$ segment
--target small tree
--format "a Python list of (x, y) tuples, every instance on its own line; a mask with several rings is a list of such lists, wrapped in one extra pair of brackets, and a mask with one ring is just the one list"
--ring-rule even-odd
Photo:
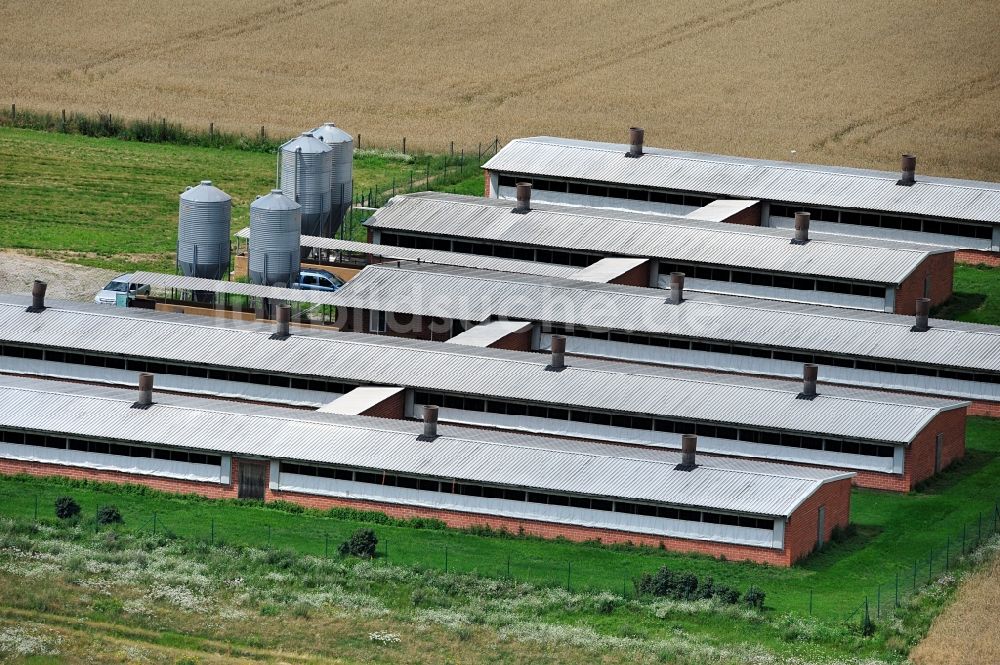
[(101, 506), (99, 509), (96, 516), (98, 524), (103, 525), (118, 524), (123, 523), (123, 519), (117, 506), (112, 504)]
[(80, 514), (81, 509), (78, 503), (72, 497), (66, 496), (60, 496), (55, 501), (55, 513), (58, 518), (63, 520), (73, 518)]
[(744, 602), (749, 606), (761, 611), (764, 606), (765, 596), (765, 592), (757, 587), (751, 586), (747, 591), (744, 597)]
[(359, 529), (352, 534), (350, 538), (342, 543), (338, 548), (338, 553), (342, 556), (353, 556), (370, 559), (374, 558), (376, 554), (376, 549), (378, 541), (374, 531), (371, 529)]

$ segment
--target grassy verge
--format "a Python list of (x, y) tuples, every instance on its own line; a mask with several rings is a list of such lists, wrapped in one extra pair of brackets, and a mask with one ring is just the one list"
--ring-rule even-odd
[[(905, 496), (857, 489), (852, 497), (852, 517), (858, 533), (788, 569), (716, 560), (705, 557), (676, 554), (653, 548), (613, 547), (517, 537), (513, 535), (435, 528), (434, 523), (402, 524), (377, 516), (340, 511), (328, 514), (279, 506), (184, 498), (147, 491), (89, 484), (75, 486), (59, 481), (7, 477), (0, 480), (0, 514), (17, 518), (34, 517), (36, 502), (42, 515), (50, 515), (55, 497), (67, 493), (77, 498), (87, 515), (93, 515), (100, 504), (115, 503), (123, 510), (129, 528), (152, 533), (156, 513), (156, 528), (188, 539), (287, 548), (318, 556), (327, 555), (355, 529), (376, 524), (382, 558), (394, 564), (429, 569), (468, 572), (501, 579), (508, 576), (522, 582), (581, 590), (634, 594), (633, 579), (665, 565), (745, 591), (751, 584), (766, 590), (768, 607), (780, 612), (809, 613), (834, 621), (856, 616), (867, 595), (874, 613), (894, 603), (896, 574), (900, 575), (901, 596), (910, 595), (915, 565), (919, 587), (938, 575), (964, 550), (993, 529), (996, 498), (995, 478), (1000, 474), (1000, 421), (970, 418), (967, 459), (936, 478), (925, 491)], [(982, 534), (975, 529), (980, 513), (985, 521)]]
[(1000, 268), (993, 268), (981, 265), (973, 266), (960, 264), (955, 266), (953, 287), (954, 293), (949, 301), (936, 309), (934, 315), (941, 318), (994, 325), (1000, 325)]
[[(249, 225), (249, 202), (274, 187), (275, 155), (257, 151), (130, 141), (0, 127), (0, 247), (31, 250), (51, 258), (116, 270), (148, 269), (173, 272), (176, 246), (178, 195), (186, 187), (208, 178), (233, 197), (233, 232)], [(415, 189), (425, 189), (428, 172), (431, 187), (458, 187), (475, 180), (481, 188), (482, 177), (476, 164), (455, 165), (447, 156), (413, 157), (377, 151), (360, 151), (354, 162), (355, 194), (381, 202), (394, 191), (403, 192), (413, 181)], [(356, 214), (347, 235), (363, 239), (362, 214)]]

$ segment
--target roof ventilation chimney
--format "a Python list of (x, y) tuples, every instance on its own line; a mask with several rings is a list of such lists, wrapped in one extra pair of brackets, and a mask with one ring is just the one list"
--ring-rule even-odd
[(697, 438), (694, 434), (683, 434), (681, 438), (681, 450), (682, 454), (681, 463), (676, 466), (674, 470), (685, 471), (690, 471), (697, 467), (696, 460)]
[(906, 186), (911, 186), (915, 184), (916, 156), (911, 154), (903, 154), (901, 158), (901, 178), (897, 183), (897, 185)]
[(423, 405), (423, 434), (418, 439), (422, 441), (434, 441), (438, 436), (437, 427), (439, 407), (435, 405)]
[(809, 363), (803, 365), (803, 386), (802, 391), (797, 398), (811, 400), (817, 396), (818, 365)]
[(149, 408), (153, 403), (153, 398), (152, 396), (154, 375), (150, 373), (140, 373), (138, 387), (139, 388), (137, 401), (133, 404), (133, 408), (142, 409)]
[(809, 230), (811, 215), (809, 212), (800, 211), (794, 213), (794, 237), (791, 244), (803, 245), (809, 242)]
[(641, 157), (643, 153), (644, 131), (642, 128), (636, 127), (631, 127), (629, 130), (629, 142), (630, 146), (628, 151), (625, 156), (631, 158), (637, 158)]
[(512, 212), (518, 214), (527, 214), (531, 209), (530, 204), (532, 184), (527, 182), (516, 182), (516, 195), (517, 203)]
[(286, 304), (277, 305), (276, 326), (275, 332), (271, 338), (280, 340), (287, 339), (290, 335), (290, 305)]
[(678, 305), (683, 301), (684, 276), (684, 272), (670, 272), (670, 296), (667, 302), (671, 304)]
[(925, 332), (930, 329), (929, 322), (930, 298), (918, 298), (916, 301), (915, 325), (910, 330), (914, 332)]
[(551, 335), (551, 358), (550, 363), (546, 368), (547, 371), (562, 371), (565, 367), (565, 352), (566, 340), (565, 336), (559, 335)]
[(32, 300), (32, 304), (28, 307), (26, 311), (32, 313), (38, 313), (44, 311), (46, 308), (44, 302), (47, 285), (46, 282), (36, 279), (33, 283), (31, 292)]

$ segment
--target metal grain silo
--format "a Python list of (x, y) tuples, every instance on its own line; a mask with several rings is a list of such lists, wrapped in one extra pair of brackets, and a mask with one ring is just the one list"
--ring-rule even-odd
[(280, 149), (280, 187), (283, 194), (301, 205), (302, 230), (303, 235), (330, 236), (331, 186), (333, 155), (333, 149), (307, 132), (298, 137), (282, 145)]
[(194, 187), (188, 187), (180, 196), (177, 253), (177, 263), (183, 275), (213, 279), (221, 279), (230, 268), (231, 196), (213, 186), (211, 181), (206, 180)]
[(297, 282), (300, 268), (300, 241), (302, 218), (302, 206), (283, 194), (280, 189), (273, 189), (270, 194), (256, 199), (250, 206), (249, 275), (252, 283), (273, 286), (288, 286)]
[(353, 194), (353, 140), (352, 136), (332, 123), (326, 123), (309, 132), (314, 136), (328, 145), (333, 149), (333, 166), (331, 186), (331, 234), (337, 230), (343, 222), (344, 215), (351, 205)]

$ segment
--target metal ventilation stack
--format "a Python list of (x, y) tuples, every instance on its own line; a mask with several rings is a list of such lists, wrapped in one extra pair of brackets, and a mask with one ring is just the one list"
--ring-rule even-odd
[(223, 191), (213, 186), (211, 180), (203, 180), (198, 186), (188, 188), (180, 194), (177, 254), (177, 264), (183, 275), (211, 279), (222, 279), (230, 267), (231, 197)]
[(353, 140), (352, 136), (332, 123), (326, 123), (309, 132), (315, 137), (325, 143), (333, 149), (333, 160), (331, 190), (331, 223), (330, 228), (331, 236), (339, 229), (343, 222), (344, 217), (352, 202), (353, 196)]
[(282, 145), (279, 151), (280, 167), (280, 189), (285, 196), (300, 204), (301, 208), (302, 234), (328, 237), (333, 234), (330, 229), (331, 189), (333, 158), (333, 148), (306, 132), (298, 137)]
[(249, 275), (252, 283), (273, 286), (290, 286), (298, 281), (300, 266), (300, 240), (302, 220), (302, 206), (283, 194), (281, 190), (275, 188), (270, 194), (256, 199), (250, 206)]

